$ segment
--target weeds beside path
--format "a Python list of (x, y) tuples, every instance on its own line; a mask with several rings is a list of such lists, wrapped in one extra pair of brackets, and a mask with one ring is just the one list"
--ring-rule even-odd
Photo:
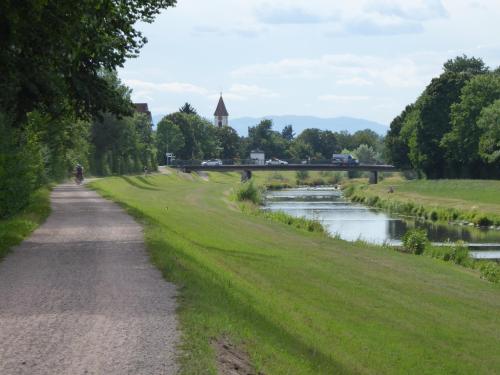
[(0, 261), (12, 247), (18, 244), (38, 227), (48, 216), (50, 212), (50, 201), (49, 197), (50, 191), (48, 187), (43, 187), (32, 194), (29, 204), (19, 213), (9, 218), (0, 220)]
[(254, 368), (267, 374), (444, 374), (486, 374), (498, 372), (500, 363), (496, 350), (500, 345), (500, 286), (483, 281), (466, 268), (454, 267), (427, 257), (413, 257), (387, 249), (336, 240), (317, 233), (300, 230), (285, 224), (230, 208), (227, 194), (239, 181), (240, 175), (212, 173), (209, 182), (174, 174), (148, 177), (148, 185), (139, 179), (108, 178), (92, 183), (101, 193), (120, 203), (146, 224), (146, 239), (153, 260), (167, 278), (181, 287), (179, 315), (183, 336), (182, 373), (187, 374), (216, 374), (215, 350), (211, 344), (222, 337), (249, 353)]

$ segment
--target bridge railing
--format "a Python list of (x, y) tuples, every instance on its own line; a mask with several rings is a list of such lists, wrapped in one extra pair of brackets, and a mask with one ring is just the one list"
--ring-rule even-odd
[[(332, 164), (332, 159), (309, 159), (311, 160), (303, 159), (279, 159), (279, 161), (275, 161), (275, 163), (284, 162), (288, 164), (296, 165), (319, 164)], [(265, 161), (261, 161), (253, 159), (218, 159), (222, 161), (222, 165), (266, 165), (267, 160)], [(175, 167), (194, 166), (200, 166), (203, 162), (209, 160), (193, 159), (188, 160), (175, 160), (168, 165)]]

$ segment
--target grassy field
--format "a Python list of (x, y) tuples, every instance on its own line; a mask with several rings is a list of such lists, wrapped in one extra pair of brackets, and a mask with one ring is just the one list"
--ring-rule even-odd
[(49, 190), (48, 188), (41, 188), (32, 195), (30, 203), (26, 208), (16, 215), (8, 219), (0, 220), (0, 259), (2, 259), (12, 247), (20, 243), (25, 238), (45, 220), (50, 213)]
[(269, 220), (262, 216), (245, 214), (229, 197), (232, 189), (239, 181), (239, 174), (212, 173), (208, 182), (195, 176), (174, 174), (168, 176), (134, 177), (114, 177), (96, 181), (92, 185), (104, 195), (120, 202), (145, 225), (145, 236), (153, 261), (168, 279), (179, 285), (179, 317), (183, 334), (182, 373), (187, 374), (216, 374), (215, 355), (211, 343), (220, 338), (228, 340), (248, 352), (255, 368), (267, 374), (492, 374), (500, 373), (500, 285), (481, 280), (476, 272), (429, 258), (402, 254), (388, 249), (337, 240)]
[[(404, 204), (411, 203), (415, 209), (420, 205), (429, 213), (434, 210), (441, 215), (440, 219), (448, 220), (453, 219), (449, 214), (454, 212), (459, 214), (459, 218), (474, 221), (482, 217), (487, 217), (496, 225), (500, 225), (500, 181), (488, 180), (413, 180), (409, 181), (401, 178), (387, 178), (376, 185), (360, 184), (355, 182), (358, 186), (357, 194), (361, 197), (377, 196), (386, 202), (379, 203), (382, 208), (394, 208), (398, 211), (398, 203), (404, 214), (408, 212)], [(388, 194), (389, 186), (394, 188), (394, 193)]]

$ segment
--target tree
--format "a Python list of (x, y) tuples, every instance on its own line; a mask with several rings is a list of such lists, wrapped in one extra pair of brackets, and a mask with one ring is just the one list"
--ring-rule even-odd
[(286, 143), (280, 133), (272, 130), (272, 120), (264, 119), (257, 125), (253, 127), (249, 127), (248, 132), (249, 143), (248, 144), (250, 149), (260, 149), (264, 151), (266, 155), (282, 158), (286, 156)]
[(356, 132), (352, 135), (352, 144), (353, 148), (358, 147), (363, 144), (370, 146), (375, 150), (379, 150), (382, 144), (381, 141), (381, 137), (377, 133), (370, 129), (361, 130)]
[(239, 147), (239, 137), (236, 131), (232, 128), (228, 126), (223, 126), (215, 129), (216, 133), (217, 141), (220, 152), (218, 156), (224, 159), (232, 159), (236, 157), (238, 153)]
[(459, 102), (452, 105), (451, 112), (451, 131), (446, 134), (443, 138), (442, 145), (446, 150), (446, 156), (453, 164), (457, 168), (460, 175), (466, 177), (480, 177), (481, 175), (488, 176), (481, 158), (479, 155), (479, 141), (481, 137), (482, 129), (478, 125), (478, 119), (482, 110), (500, 98), (500, 76), (495, 74), (490, 73), (476, 76), (466, 83), (462, 91)]
[(124, 63), (126, 58), (137, 56), (140, 49), (146, 42), (146, 38), (134, 26), (140, 22), (152, 22), (160, 10), (175, 4), (175, 0), (139, 0), (117, 1), (94, 0), (76, 1), (37, 0), (25, 2), (6, 0), (0, 3), (0, 84), (0, 111), (9, 114), (13, 119), (14, 126), (19, 127), (25, 123), (27, 114), (37, 108), (43, 108), (47, 114), (57, 115), (58, 104), (63, 100), (67, 100), (79, 116), (90, 114), (97, 115), (104, 112), (119, 114), (131, 114), (129, 104), (123, 101), (123, 97), (116, 93), (103, 76), (102, 70), (112, 70)]
[(291, 143), (289, 150), (289, 152), (292, 158), (298, 160), (303, 160), (314, 155), (314, 153), (312, 147), (301, 139), (297, 138)]
[(410, 157), (414, 167), (424, 172), (428, 178), (444, 178), (446, 169), (445, 151), (441, 145), (441, 141), (444, 135), (451, 130), (450, 120), (451, 106), (455, 103), (459, 101), (461, 90), (472, 76), (469, 74), (450, 72), (446, 72), (437, 78), (434, 78), (417, 101), (415, 108), (418, 114), (418, 118), (416, 121), (412, 140), (410, 142)]
[(365, 144), (361, 144), (353, 153), (359, 161), (360, 163), (367, 164), (376, 164), (379, 160), (379, 156), (372, 147)]
[(194, 107), (193, 107), (188, 103), (186, 102), (180, 109), (179, 107), (179, 112), (189, 114), (197, 114), (197, 112)]
[(473, 57), (469, 58), (466, 54), (462, 56), (458, 56), (445, 62), (443, 66), (444, 72), (459, 73), (467, 73), (471, 75), (482, 74), (488, 72), (488, 67), (486, 67), (482, 59)]
[(287, 125), (282, 129), (281, 136), (287, 141), (292, 141), (295, 135), (293, 128), (291, 124)]
[(196, 114), (189, 114), (181, 112), (175, 112), (164, 117), (164, 119), (168, 120), (177, 125), (182, 134), (184, 144), (177, 152), (177, 158), (186, 160), (191, 159), (197, 159), (208, 158), (217, 156), (217, 149), (216, 128), (209, 122)]
[(166, 162), (166, 153), (168, 152), (176, 154), (183, 148), (185, 144), (183, 135), (178, 125), (164, 117), (157, 125), (156, 136), (156, 145), (158, 152), (157, 157), (158, 163), (163, 164)]
[(384, 142), (387, 161), (400, 168), (410, 168), (409, 152), (409, 148), (407, 140), (402, 133), (403, 127), (405, 125), (407, 117), (414, 111), (414, 104), (408, 106), (390, 123), (390, 128), (385, 138)]
[(496, 100), (494, 103), (482, 110), (477, 123), (478, 127), (481, 129), (482, 133), (479, 144), (479, 153), (483, 160), (492, 165), (496, 165), (497, 169), (500, 165), (500, 100)]

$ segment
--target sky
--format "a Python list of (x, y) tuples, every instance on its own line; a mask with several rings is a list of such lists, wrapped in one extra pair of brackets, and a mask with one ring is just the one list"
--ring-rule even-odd
[(192, 104), (202, 116), (212, 118), (221, 91), (230, 117), (277, 115), (309, 115), (321, 117), (351, 116), (387, 124), (420, 94), (433, 77), (440, 75), (445, 60), (464, 54), (482, 58), (489, 67), (500, 66), (500, 0), (353, 0), (345, 1), (323, 0), (178, 0), (177, 6), (163, 11), (152, 24), (139, 24), (139, 28), (149, 40), (137, 58), (128, 60), (119, 71), (120, 78), (133, 90), (132, 99), (136, 102), (147, 102), (154, 116), (174, 112), (185, 102)]

